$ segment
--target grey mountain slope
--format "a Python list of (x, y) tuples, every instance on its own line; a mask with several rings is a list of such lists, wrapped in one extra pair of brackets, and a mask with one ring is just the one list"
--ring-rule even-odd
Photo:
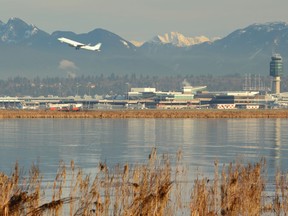
[[(153, 44), (145, 43), (140, 47), (136, 47), (131, 43), (123, 38), (109, 31), (99, 28), (97, 28), (87, 33), (77, 34), (67, 31), (55, 31), (51, 35), (33, 25), (30, 25), (17, 18), (12, 18), (6, 24), (0, 21), (0, 74), (2, 78), (12, 77), (20, 75), (29, 77), (66, 76), (71, 73), (75, 75), (111, 74), (112, 73), (123, 75), (132, 73), (146, 75), (204, 75), (211, 74), (215, 75), (252, 73), (265, 75), (269, 75), (269, 64), (271, 56), (273, 52), (279, 52), (284, 59), (284, 68), (288, 68), (287, 65), (288, 31), (287, 24), (282, 22), (261, 24), (254, 24), (242, 29), (238, 29), (227, 36), (217, 41), (204, 43), (187, 47), (177, 47), (172, 44)], [(59, 37), (67, 37), (80, 42), (94, 44), (102, 42), (101, 52), (91, 52), (83, 50), (77, 50), (65, 44), (60, 43), (57, 39)]]

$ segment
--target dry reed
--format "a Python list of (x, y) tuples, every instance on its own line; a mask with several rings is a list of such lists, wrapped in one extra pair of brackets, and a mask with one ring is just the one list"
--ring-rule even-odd
[[(192, 185), (186, 184), (189, 180), (186, 168), (182, 161), (182, 151), (177, 152), (176, 165), (172, 165), (169, 158), (166, 154), (161, 157), (157, 155), (156, 149), (153, 149), (146, 164), (132, 165), (126, 164), (122, 166), (118, 165), (110, 169), (106, 164), (100, 163), (96, 169), (95, 176), (91, 174), (86, 174), (71, 161), (70, 166), (66, 166), (64, 162), (60, 162), (58, 171), (51, 188), (43, 186), (42, 178), (37, 166), (32, 165), (28, 177), (23, 176), (17, 162), (10, 176), (0, 172), (0, 216), (45, 215), (68, 215), (73, 216), (82, 215), (86, 216), (95, 215), (121, 215), (125, 216), (138, 215), (154, 215), (158, 216), (167, 215), (189, 215), (193, 216), (220, 215), (258, 215), (265, 214), (286, 215), (288, 211), (288, 183), (286, 175), (279, 172), (275, 177), (275, 195), (273, 199), (265, 197), (265, 161), (263, 160), (253, 165), (249, 164), (245, 166), (240, 162), (223, 167), (220, 174), (218, 162), (215, 162), (214, 179), (202, 178), (197, 178)], [(49, 189), (51, 196), (44, 196)], [(187, 197), (186, 193), (190, 193), (190, 202)]]

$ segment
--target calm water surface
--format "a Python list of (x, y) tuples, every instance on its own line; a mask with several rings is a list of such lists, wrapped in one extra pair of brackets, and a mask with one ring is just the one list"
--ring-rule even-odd
[(274, 170), (288, 171), (288, 119), (282, 119), (81, 119), (21, 119), (0, 120), (0, 171), (10, 173), (16, 161), (27, 171), (33, 163), (38, 163), (43, 176), (55, 175), (60, 159), (67, 164), (72, 160), (83, 169), (89, 170), (97, 166), (99, 162), (106, 162), (111, 166), (118, 164), (123, 164), (127, 162), (131, 164), (145, 163), (152, 148), (156, 147), (159, 154), (166, 153), (175, 157), (178, 150), (182, 149), (185, 163), (190, 170), (200, 172), (206, 175), (212, 175), (214, 170), (213, 164), (216, 159), (220, 164), (232, 162), (240, 158), (243, 162), (252, 162), (259, 161), (261, 157), (266, 157), (269, 174), (274, 175)]

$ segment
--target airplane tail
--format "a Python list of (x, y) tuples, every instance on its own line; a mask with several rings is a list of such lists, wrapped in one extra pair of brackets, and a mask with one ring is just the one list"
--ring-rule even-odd
[(100, 48), (102, 44), (100, 43), (97, 44), (91, 48), (95, 51), (100, 51)]

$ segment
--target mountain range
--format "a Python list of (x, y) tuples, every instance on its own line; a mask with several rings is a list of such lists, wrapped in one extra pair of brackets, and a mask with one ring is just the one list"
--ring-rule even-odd
[[(175, 75), (229, 75), (236, 74), (243, 75), (249, 73), (254, 74), (269, 75), (269, 63), (273, 53), (280, 53), (283, 58), (285, 71), (288, 54), (288, 24), (284, 22), (275, 22), (260, 24), (253, 24), (245, 28), (236, 30), (225, 37), (213, 39), (203, 36), (187, 37), (180, 33), (174, 32), (156, 36), (150, 40), (136, 45), (116, 34), (101, 28), (97, 28), (87, 33), (77, 34), (71, 31), (56, 31), (50, 34), (18, 18), (11, 18), (6, 23), (0, 22), (0, 74), (2, 78), (6, 78), (18, 76), (33, 77), (78, 76), (85, 75), (116, 74), (120, 75), (133, 74), (166, 76)], [(58, 41), (57, 37), (66, 37), (84, 43), (94, 44), (102, 42), (101, 52), (92, 52), (84, 50), (76, 50)]]

